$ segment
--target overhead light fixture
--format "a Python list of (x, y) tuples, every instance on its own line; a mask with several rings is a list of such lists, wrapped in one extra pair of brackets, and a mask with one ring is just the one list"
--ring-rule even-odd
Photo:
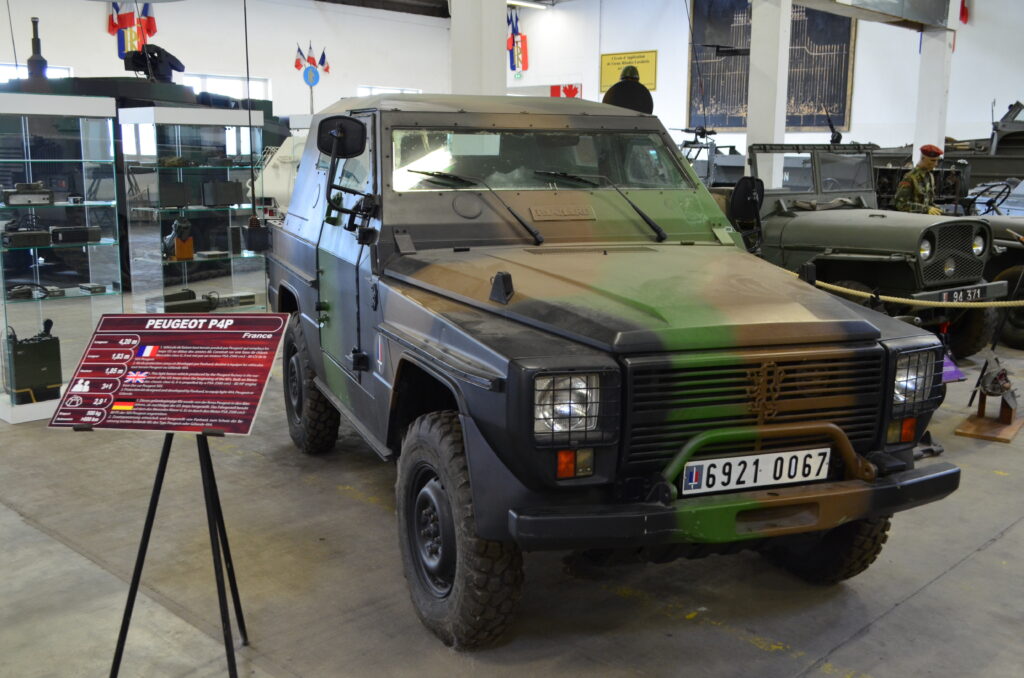
[(537, 9), (547, 9), (549, 5), (529, 0), (506, 0), (507, 5), (519, 6)]

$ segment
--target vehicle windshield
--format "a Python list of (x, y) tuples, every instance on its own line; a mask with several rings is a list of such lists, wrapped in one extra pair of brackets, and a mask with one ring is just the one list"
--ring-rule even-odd
[(816, 153), (817, 169), (811, 152), (780, 152), (758, 153), (756, 157), (757, 174), (765, 183), (765, 189), (809, 193), (826, 193), (850, 191), (873, 191), (873, 182), (870, 156), (865, 153), (836, 153), (820, 151)]
[(609, 181), (623, 189), (693, 189), (693, 185), (659, 135), (645, 132), (585, 132), (449, 130), (443, 129), (401, 129), (393, 132), (393, 187), (397, 192), (477, 189), (481, 181), (496, 190), (548, 190), (557, 189), (614, 190)]

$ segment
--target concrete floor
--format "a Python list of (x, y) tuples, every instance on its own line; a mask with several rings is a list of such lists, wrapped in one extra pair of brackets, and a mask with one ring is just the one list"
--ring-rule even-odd
[[(962, 488), (948, 499), (897, 516), (888, 544), (873, 568), (849, 582), (829, 589), (810, 587), (752, 554), (657, 565), (617, 566), (570, 574), (558, 554), (528, 554), (526, 587), (518, 618), (502, 646), (468, 654), (448, 650), (419, 624), (409, 600), (399, 561), (393, 494), (394, 468), (378, 459), (347, 425), (335, 452), (323, 458), (303, 458), (293, 450), (285, 429), (277, 369), (253, 436), (211, 441), (251, 644), (238, 652), (242, 676), (392, 676), (653, 675), (793, 677), (1024, 676), (1024, 577), (1019, 559), (1024, 553), (1024, 434), (1010, 446), (954, 437), (951, 430), (965, 417), (970, 384), (954, 384), (932, 430), (948, 450), (942, 458), (964, 468)], [(0, 426), (0, 677), (98, 676), (108, 671), (162, 440), (158, 433), (50, 431), (38, 423)], [(196, 677), (226, 674), (196, 453), (192, 439), (180, 435), (173, 452), (125, 656), (122, 676)], [(1010, 365), (1024, 381), (1024, 352), (1002, 351)]]

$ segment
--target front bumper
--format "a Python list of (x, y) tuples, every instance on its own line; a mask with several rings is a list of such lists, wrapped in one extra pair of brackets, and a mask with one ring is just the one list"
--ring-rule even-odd
[(1006, 280), (997, 282), (984, 282), (952, 288), (946, 288), (921, 292), (909, 295), (913, 299), (921, 301), (937, 301), (941, 302), (960, 301), (978, 301), (1000, 299), (1006, 296), (1008, 292)]
[(636, 547), (676, 543), (726, 543), (831, 529), (853, 520), (888, 515), (941, 499), (959, 487), (960, 469), (953, 464), (943, 463), (875, 478), (876, 469), (853, 451), (843, 431), (832, 424), (798, 425), (804, 432), (816, 432), (832, 438), (833, 448), (844, 460), (847, 479), (780, 488), (774, 487), (746, 492), (677, 498), (674, 482), (686, 463), (700, 447), (729, 440), (778, 438), (793, 434), (793, 425), (784, 424), (719, 430), (695, 436), (668, 464), (646, 503), (534, 507), (508, 510), (508, 526), (511, 537), (525, 550), (547, 550)]

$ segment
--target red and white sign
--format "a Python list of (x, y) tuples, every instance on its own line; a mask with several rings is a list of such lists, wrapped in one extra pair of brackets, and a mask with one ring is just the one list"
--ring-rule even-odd
[(93, 428), (190, 432), (218, 429), (231, 434), (249, 434), (289, 317), (285, 314), (245, 314), (103, 315), (49, 426), (58, 427), (88, 426)]
[(582, 98), (582, 83), (569, 83), (571, 84), (555, 85), (550, 85), (550, 96), (553, 97), (578, 98)]

